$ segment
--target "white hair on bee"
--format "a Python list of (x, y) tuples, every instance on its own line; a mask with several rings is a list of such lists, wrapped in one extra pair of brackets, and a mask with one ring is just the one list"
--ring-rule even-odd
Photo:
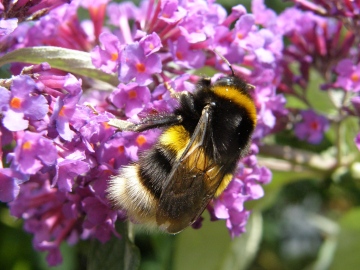
[(143, 185), (140, 180), (138, 171), (138, 166), (124, 166), (121, 170), (119, 175), (115, 176), (110, 179), (109, 184), (107, 191), (109, 200), (115, 204), (116, 208), (127, 210), (129, 216), (136, 216), (137, 218), (133, 221), (141, 223), (145, 222), (156, 225), (155, 214), (156, 199)]

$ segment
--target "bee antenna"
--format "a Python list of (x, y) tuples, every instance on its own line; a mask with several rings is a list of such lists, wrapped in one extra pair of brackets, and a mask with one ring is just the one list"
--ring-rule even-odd
[(232, 66), (228, 60), (215, 49), (213, 49), (213, 52), (217, 54), (229, 67), (232, 73), (232, 76), (235, 76), (234, 70), (233, 70)]

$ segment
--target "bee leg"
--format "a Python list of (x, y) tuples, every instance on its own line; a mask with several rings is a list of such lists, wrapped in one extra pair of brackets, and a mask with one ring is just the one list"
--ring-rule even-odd
[(170, 92), (171, 97), (175, 98), (179, 100), (181, 95), (182, 95), (181, 91), (180, 93), (175, 91), (170, 85), (168, 82), (164, 82), (164, 85), (166, 89)]
[(247, 84), (247, 89), (250, 90), (254, 90), (256, 87), (255, 86), (251, 84)]
[(134, 129), (136, 125), (136, 124), (126, 121), (114, 118), (110, 119), (109, 119), (108, 123), (109, 125), (114, 127), (121, 131), (135, 131)]
[(167, 115), (163, 114), (156, 114), (158, 115), (149, 116), (144, 119), (139, 123), (133, 123), (126, 121), (114, 118), (109, 120), (108, 123), (111, 126), (115, 127), (121, 131), (127, 131), (140, 132), (151, 129), (178, 124), (182, 123), (182, 117), (179, 115), (171, 114)]
[(167, 82), (164, 82), (164, 84), (165, 88), (169, 91), (172, 97), (174, 97), (179, 93), (175, 92), (175, 91), (171, 86), (169, 83), (170, 82), (165, 81)]

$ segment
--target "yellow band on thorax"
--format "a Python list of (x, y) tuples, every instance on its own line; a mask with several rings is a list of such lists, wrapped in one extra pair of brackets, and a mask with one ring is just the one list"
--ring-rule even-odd
[(168, 147), (177, 153), (177, 157), (179, 158), (185, 149), (190, 140), (190, 136), (187, 130), (181, 125), (176, 125), (171, 127), (164, 131), (159, 140), (160, 144), (161, 144)]
[(250, 118), (253, 122), (255, 127), (257, 120), (256, 108), (252, 99), (246, 95), (242, 93), (234, 87), (232, 86), (216, 86), (212, 88), (212, 90), (217, 96), (224, 98), (233, 102), (242, 108), (244, 108), (248, 113)]

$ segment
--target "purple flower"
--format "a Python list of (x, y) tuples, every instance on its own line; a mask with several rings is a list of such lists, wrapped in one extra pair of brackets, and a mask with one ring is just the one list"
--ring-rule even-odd
[[(253, 25), (254, 27), (255, 20), (254, 16), (251, 14), (246, 14), (242, 16), (241, 16), (239, 20), (235, 23), (234, 33), (234, 41), (238, 43), (239, 46), (243, 48), (247, 48), (250, 46), (248, 42), (257, 44), (256, 43), (256, 38), (251, 32)], [(250, 47), (259, 47), (258, 45), (254, 45)]]
[(293, 1), (302, 8), (323, 16), (336, 17), (342, 20), (347, 21), (347, 24), (356, 31), (357, 25), (358, 27), (357, 21), (357, 17), (359, 13), (360, 9), (360, 3), (357, 1), (334, 1), (314, 0), (311, 2), (307, 0), (295, 0)]
[(291, 35), (295, 33), (300, 33), (307, 36), (303, 38), (309, 38), (308, 33), (312, 31), (313, 27), (317, 24), (325, 23), (326, 21), (322, 18), (313, 13), (309, 12), (304, 12), (296, 8), (289, 8), (280, 14), (277, 22), (278, 26), (278, 30), (283, 32), (284, 34)]
[(38, 88), (34, 81), (28, 76), (17, 76), (12, 80), (11, 91), (10, 91), (3, 87), (0, 87), (0, 108), (3, 112), (4, 116), (3, 121), (4, 126), (11, 131), (18, 131), (26, 129), (29, 125), (29, 121), (34, 120), (39, 120), (45, 117), (49, 108), (47, 101), (44, 96), (38, 94)]
[(186, 16), (187, 11), (183, 7), (179, 5), (177, 1), (162, 1), (161, 4), (161, 11), (159, 15), (159, 19), (166, 22), (170, 24), (173, 24), (178, 22)]
[(106, 6), (109, 1), (110, 3), (110, 0), (97, 0), (93, 1), (81, 1), (81, 5), (89, 10), (89, 14), (91, 19), (93, 23), (93, 33), (95, 38), (98, 39), (101, 33), (103, 26), (104, 20), (106, 13)]
[(139, 43), (143, 49), (146, 57), (158, 51), (162, 48), (161, 40), (159, 36), (155, 33), (152, 33), (152, 34), (144, 36), (139, 42)]
[(132, 151), (130, 151), (129, 146), (129, 142), (125, 137), (121, 136), (117, 136), (105, 142), (101, 145), (97, 151), (97, 158), (101, 164), (105, 164), (112, 168), (117, 169), (124, 165), (128, 164), (132, 159), (131, 155)]
[(324, 134), (327, 130), (329, 127), (329, 123), (327, 119), (323, 116), (317, 114), (313, 111), (309, 110), (305, 111), (301, 111), (302, 121), (295, 126), (295, 130), (294, 131), (296, 135), (299, 139), (308, 141), (309, 143), (316, 144), (320, 143), (323, 138)]
[(67, 156), (64, 160), (58, 161), (57, 168), (57, 174), (53, 181), (52, 186), (57, 185), (59, 190), (62, 191), (73, 192), (73, 186), (75, 182), (77, 176), (87, 173), (90, 169), (90, 165), (86, 162), (81, 159), (85, 159), (85, 155), (76, 152), (70, 156), (72, 157)]
[(130, 83), (126, 85), (121, 83), (116, 90), (110, 95), (109, 99), (115, 106), (124, 110), (127, 117), (131, 117), (139, 113), (146, 107), (150, 100), (150, 93), (149, 89), (145, 86), (140, 86), (135, 83)]
[(132, 44), (126, 45), (124, 49), (121, 54), (120, 64), (119, 69), (119, 80), (123, 83), (128, 83), (131, 79), (135, 79), (136, 83), (141, 86), (150, 84), (152, 81), (152, 75), (161, 72), (161, 67), (162, 65), (159, 56), (155, 54), (152, 54), (146, 57), (145, 52), (142, 46), (138, 43), (134, 43)]
[(348, 59), (342, 59), (337, 65), (335, 69), (338, 75), (336, 82), (334, 84), (335, 87), (339, 87), (347, 91), (357, 92), (360, 91), (360, 64), (356, 65), (353, 64), (352, 60)]
[(55, 123), (57, 131), (62, 138), (70, 142), (75, 133), (70, 129), (70, 121), (76, 120), (75, 116), (76, 112), (76, 106), (79, 100), (82, 93), (81, 85), (81, 81), (78, 81), (74, 76), (69, 74), (68, 76), (64, 77), (62, 88), (67, 92), (67, 94), (57, 98), (54, 107), (54, 111), (51, 117), (50, 121)]
[(16, 148), (14, 150), (14, 154), (8, 156), (10, 157), (11, 163), (13, 169), (24, 174), (33, 174), (37, 173), (40, 169), (51, 166), (56, 164), (57, 155), (57, 151), (52, 141), (43, 137), (41, 134), (26, 131), (21, 138), (18, 139)]
[(128, 141), (127, 140), (127, 145), (125, 147), (125, 153), (129, 159), (133, 161), (137, 161), (138, 159), (138, 153), (145, 150), (149, 149), (156, 141), (159, 135), (160, 135), (159, 130), (150, 130), (139, 134), (131, 132), (126, 133), (123, 135)]
[(239, 212), (240, 212), (244, 209), (244, 205), (243, 205), (246, 199), (246, 195), (242, 194), (244, 186), (242, 182), (238, 180), (234, 179), (229, 185), (226, 192), (225, 192), (216, 200), (214, 204), (214, 208), (215, 216), (220, 219), (229, 219), (230, 217), (230, 210), (234, 208)]
[(26, 46), (35, 46), (46, 45), (55, 46), (72, 49), (83, 51), (90, 51), (93, 47), (93, 38), (86, 33), (84, 28), (81, 25), (77, 16), (77, 12), (79, 1), (74, 1), (69, 4), (61, 6), (51, 11), (45, 16), (40, 19), (27, 33)]
[(286, 100), (282, 95), (275, 95), (275, 89), (271, 82), (274, 78), (275, 75), (273, 71), (265, 70), (260, 74), (253, 76), (254, 83), (259, 86), (254, 90), (255, 93), (254, 98), (258, 108), (258, 113), (257, 111), (258, 119), (257, 126), (254, 133), (252, 137), (254, 141), (258, 141), (268, 134), (276, 129), (276, 124), (278, 119), (283, 116), (288, 114), (285, 108)]
[(10, 202), (12, 201), (18, 196), (20, 188), (20, 184), (28, 180), (28, 178), (24, 175), (8, 168), (0, 168), (0, 201), (5, 202)]
[(5, 7), (1, 4), (2, 8), (0, 9), (2, 12), (0, 13), (1, 17), (10, 18), (18, 18), (20, 23), (25, 20), (36, 19), (44, 15), (51, 10), (65, 3), (70, 2), (69, 0), (62, 0), (40, 1), (33, 1), (25, 0), (23, 1), (19, 1), (8, 3)]
[(269, 182), (272, 176), (270, 171), (267, 168), (258, 166), (256, 160), (252, 161), (254, 156), (251, 155), (243, 160), (243, 163), (248, 165), (240, 167), (238, 172), (223, 193), (218, 198), (214, 200), (213, 207), (213, 214), (216, 219), (226, 219), (226, 224), (231, 236), (234, 237), (239, 235), (245, 231), (245, 226), (247, 222), (250, 212), (245, 210), (244, 203), (249, 200), (255, 200), (264, 196), (264, 192), (260, 184), (265, 184)]
[(18, 25), (18, 19), (14, 18), (15, 19), (11, 19), (3, 20), (5, 19), (0, 19), (0, 40), (5, 36), (9, 34), (15, 30), (15, 29)]
[(98, 198), (94, 197), (87, 197), (82, 201), (82, 205), (86, 214), (86, 219), (84, 222), (84, 228), (91, 230), (94, 230), (94, 233), (100, 241), (104, 243), (108, 241), (115, 232), (114, 224), (116, 219), (116, 213), (110, 210), (108, 206), (103, 202), (101, 202)]
[(239, 5), (234, 6), (231, 8), (231, 12), (224, 20), (221, 24), (222, 25), (228, 28), (233, 22), (237, 20), (243, 15), (247, 13), (246, 9), (243, 5), (239, 4)]
[(36, 249), (44, 251), (49, 251), (47, 258), (49, 265), (56, 265), (62, 262), (62, 258), (59, 249), (60, 244), (64, 237), (67, 237), (70, 224), (74, 224), (77, 219), (66, 219), (62, 208), (65, 201), (65, 197), (59, 193), (54, 188), (50, 188), (50, 183), (39, 177), (35, 180), (29, 181), (22, 185), (19, 196), (16, 200), (10, 203), (11, 210), (11, 214), (19, 218), (23, 218), (26, 220), (25, 227), (27, 231), (35, 234), (33, 242)]
[(355, 37), (354, 33), (347, 30), (345, 26), (339, 21), (332, 19), (326, 19), (309, 12), (302, 12), (295, 8), (290, 8), (279, 16), (280, 27), (278, 27), (278, 31), (283, 31), (292, 43), (286, 49), (284, 53), (287, 57), (284, 62), (284, 65), (289, 65), (289, 62), (297, 61), (300, 65), (300, 71), (305, 80), (308, 81), (309, 70), (311, 65), (326, 77), (340, 59), (348, 57), (351, 47), (354, 43)]
[(169, 47), (172, 54), (172, 56), (176, 63), (183, 67), (188, 68), (197, 68), (195, 69), (201, 68), (204, 64), (205, 60), (205, 56), (203, 52), (199, 50), (192, 50), (190, 49), (190, 45), (182, 35), (177, 41), (178, 42), (174, 43), (173, 42), (169, 40)]
[(248, 198), (244, 184), (241, 180), (235, 178), (229, 185), (222, 195), (221, 193), (219, 198), (215, 200), (214, 205), (214, 214), (217, 219), (226, 219), (226, 225), (230, 233), (231, 237), (235, 237), (246, 231), (245, 227), (250, 213), (244, 209), (244, 203)]
[[(206, 40), (206, 35), (205, 31), (212, 27), (206, 23), (208, 15), (209, 17), (211, 13), (209, 6), (204, 2), (197, 2), (196, 5), (189, 4), (187, 12), (187, 16), (179, 23), (179, 26), (180, 34), (186, 38), (187, 42), (192, 43), (197, 43), (202, 42)], [(208, 12), (206, 16), (202, 16), (204, 9)]]
[(255, 22), (259, 24), (264, 26), (272, 30), (274, 30), (275, 27), (277, 23), (277, 18), (276, 13), (272, 10), (266, 7), (264, 3), (264, 0), (253, 0), (251, 4), (252, 4), (251, 9), (255, 16)]
[(136, 19), (140, 20), (145, 18), (145, 13), (141, 12), (138, 7), (136, 7), (133, 2), (128, 2), (116, 3), (114, 2), (110, 3), (107, 8), (107, 15), (109, 16), (110, 24), (115, 26), (117, 28), (116, 33), (119, 38), (120, 42), (127, 44), (131, 43), (134, 41), (131, 30), (130, 21)]
[(105, 31), (104, 33), (100, 34), (99, 39), (101, 43), (102, 47), (96, 46), (91, 53), (92, 61), (95, 67), (99, 68), (105, 72), (110, 73), (115, 72), (119, 64), (120, 43), (118, 38), (114, 35)]
[[(78, 130), (82, 137), (83, 142), (87, 145), (87, 149), (92, 152), (96, 152), (93, 150), (95, 145), (106, 142), (110, 139), (114, 132), (114, 128), (108, 125), (108, 120), (114, 116), (107, 113), (97, 115), (95, 114), (88, 114), (88, 108), (85, 106), (77, 110), (81, 119), (78, 123), (72, 125)], [(81, 122), (81, 120), (86, 120), (86, 122)]]

